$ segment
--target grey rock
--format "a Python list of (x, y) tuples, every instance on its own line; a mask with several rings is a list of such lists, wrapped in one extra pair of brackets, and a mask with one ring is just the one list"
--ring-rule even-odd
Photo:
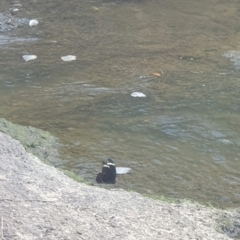
[(231, 50), (233, 51), (228, 51), (222, 54), (222, 56), (227, 58), (234, 63), (234, 67), (237, 69), (240, 69), (240, 51)]
[(3, 118), (0, 118), (0, 131), (9, 135), (15, 139), (19, 140), (26, 150), (31, 153), (35, 155), (42, 160), (48, 162), (55, 163), (60, 161), (58, 157), (58, 153), (57, 148), (59, 144), (56, 137), (53, 136), (49, 133), (45, 131), (29, 126), (22, 126), (15, 124), (12, 123)]
[[(4, 133), (0, 132), (0, 190), (1, 194), (0, 201), (0, 217), (3, 227), (0, 232), (5, 240), (18, 240), (47, 239), (51, 240), (62, 239), (94, 239), (117, 240), (134, 239), (138, 240), (149, 239), (155, 240), (164, 239), (172, 240), (185, 239), (211, 239), (225, 240), (230, 239), (225, 233), (234, 231), (234, 237), (238, 234), (238, 223), (229, 227), (225, 227), (229, 222), (229, 218), (233, 222), (239, 221), (239, 213), (235, 211), (224, 211), (185, 201), (174, 203), (163, 202), (144, 197), (136, 193), (117, 190), (113, 191), (78, 183), (74, 181), (52, 166), (46, 165), (33, 155), (26, 152), (24, 148), (20, 143)], [(15, 134), (23, 139), (30, 134), (30, 138), (34, 138), (36, 129), (30, 127), (21, 134)], [(34, 141), (25, 139), (29, 143)], [(231, 228), (236, 226), (235, 231)], [(220, 224), (218, 219), (222, 219)]]

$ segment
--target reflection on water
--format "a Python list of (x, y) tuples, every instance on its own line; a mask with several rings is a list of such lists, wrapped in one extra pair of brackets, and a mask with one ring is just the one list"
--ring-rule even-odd
[[(52, 1), (48, 0), (22, 6), (19, 17), (39, 19), (39, 25), (34, 28), (24, 27), (8, 33), (8, 37), (23, 39), (39, 39), (31, 43), (13, 42), (1, 49), (0, 102), (0, 115), (15, 123), (34, 126), (46, 130), (59, 137), (63, 145), (61, 152), (62, 160), (56, 166), (69, 169), (82, 176), (89, 181), (94, 181), (96, 173), (101, 169), (101, 161), (113, 156), (117, 165), (132, 168), (132, 173), (118, 177), (115, 187), (135, 190), (144, 193), (206, 201), (223, 206), (238, 206), (240, 201), (239, 185), (240, 181), (239, 167), (240, 155), (238, 151), (240, 143), (239, 88), (239, 72), (235, 70), (229, 61), (221, 56), (225, 51), (237, 50), (239, 39), (238, 28), (239, 18), (235, 3), (220, 3), (216, 0), (206, 1), (149, 1), (71, 1), (71, 5), (63, 1)], [(25, 53), (38, 55), (38, 60), (26, 63), (20, 58)], [(70, 63), (62, 62), (59, 57), (70, 54), (77, 55), (77, 60)], [(143, 92), (147, 98), (132, 98), (131, 93), (135, 91)], [(152, 76), (152, 72), (160, 72), (160, 77)], [(4, 0), (2, 7), (12, 7)]]

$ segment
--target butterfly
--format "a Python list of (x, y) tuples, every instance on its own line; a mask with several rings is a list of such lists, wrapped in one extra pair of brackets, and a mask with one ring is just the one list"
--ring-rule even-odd
[(102, 172), (97, 174), (96, 181), (98, 183), (103, 183), (114, 184), (116, 181), (116, 168), (114, 163), (112, 159), (109, 158), (107, 161), (103, 161), (102, 166)]

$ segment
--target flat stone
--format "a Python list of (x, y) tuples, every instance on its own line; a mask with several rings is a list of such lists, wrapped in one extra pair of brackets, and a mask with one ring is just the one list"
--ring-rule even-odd
[(72, 61), (76, 60), (76, 56), (72, 55), (69, 55), (61, 57), (62, 60), (65, 61)]
[(116, 173), (120, 175), (122, 174), (126, 174), (130, 172), (131, 170), (131, 168), (125, 167), (116, 167)]
[(131, 95), (133, 97), (146, 97), (146, 95), (144, 93), (140, 92), (132, 92)]
[(22, 57), (26, 62), (37, 59), (37, 56), (35, 55), (23, 55)]

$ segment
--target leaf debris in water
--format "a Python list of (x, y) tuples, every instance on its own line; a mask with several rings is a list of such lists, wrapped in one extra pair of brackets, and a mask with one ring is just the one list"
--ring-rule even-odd
[(162, 76), (159, 74), (161, 73), (156, 72), (153, 72), (152, 75), (158, 77)]

